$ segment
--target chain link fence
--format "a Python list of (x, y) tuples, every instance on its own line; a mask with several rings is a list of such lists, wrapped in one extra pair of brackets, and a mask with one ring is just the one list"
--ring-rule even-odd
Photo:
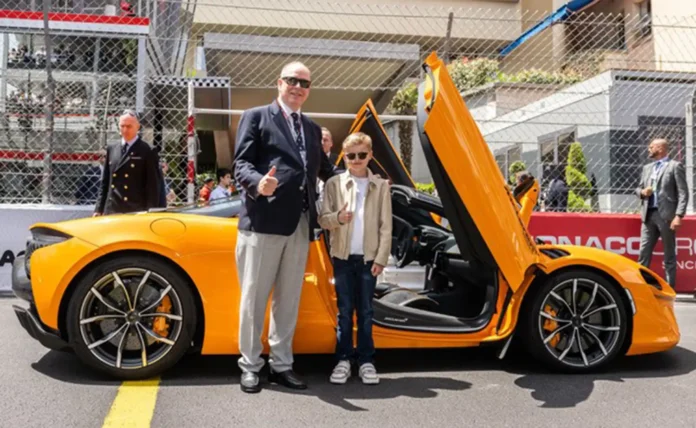
[[(506, 178), (524, 169), (541, 179), (544, 191), (553, 177), (563, 177), (570, 191), (567, 211), (637, 212), (639, 203), (634, 193), (651, 138), (668, 138), (671, 156), (685, 164), (693, 202), (693, 94), (696, 87), (696, 17), (661, 16), (648, 0), (599, 2), (582, 11), (525, 10), (519, 2), (476, 1), (475, 7), (455, 8), (432, 7), (415, 1), (401, 4), (374, 4), (315, 1), (263, 0), (252, 2), (237, 0), (51, 0), (48, 39), (41, 0), (0, 0), (1, 63), (0, 72), (0, 203), (94, 204), (100, 176), (99, 159), (106, 144), (119, 142), (118, 116), (126, 107), (142, 114), (143, 137), (157, 148), (167, 167), (166, 176), (177, 202), (186, 202), (188, 180), (195, 179), (197, 195), (205, 176), (212, 176), (217, 168), (231, 166), (237, 116), (203, 114), (196, 116), (195, 171), (187, 171), (187, 84), (194, 81), (196, 107), (240, 110), (272, 101), (281, 66), (293, 60), (303, 61), (312, 71), (312, 91), (305, 112), (354, 113), (369, 97), (383, 114), (413, 115), (415, 83), (421, 78), (421, 62), (433, 49), (450, 62), (450, 71)], [(417, 181), (427, 184), (430, 179), (412, 121), (385, 121), (385, 128)], [(350, 119), (316, 119), (333, 131), (335, 152), (347, 133)]]

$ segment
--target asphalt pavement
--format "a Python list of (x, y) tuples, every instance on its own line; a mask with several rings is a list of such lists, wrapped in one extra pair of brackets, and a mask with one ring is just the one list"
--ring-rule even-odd
[[(239, 388), (239, 375), (235, 357), (189, 357), (161, 379), (151, 420), (152, 427), (380, 427), (558, 427), (633, 427), (638, 426), (695, 427), (696, 421), (696, 302), (677, 302), (676, 308), (683, 339), (678, 347), (666, 353), (622, 359), (603, 373), (588, 375), (562, 375), (549, 373), (529, 359), (511, 353), (501, 362), (490, 349), (402, 351), (378, 351), (377, 362), (382, 381), (378, 386), (363, 386), (355, 376), (344, 386), (329, 385), (328, 378), (333, 362), (331, 356), (296, 356), (296, 370), (305, 376), (311, 386), (307, 391), (296, 392), (277, 386), (268, 386), (259, 394), (243, 394)], [(82, 365), (72, 354), (49, 351), (29, 337), (20, 326), (10, 306), (18, 300), (0, 298), (0, 378), (0, 426), (43, 427), (102, 427), (121, 385)]]

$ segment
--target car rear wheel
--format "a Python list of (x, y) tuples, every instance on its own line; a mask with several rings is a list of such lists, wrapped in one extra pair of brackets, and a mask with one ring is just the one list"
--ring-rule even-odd
[(99, 370), (121, 379), (141, 379), (158, 375), (172, 366), (184, 355), (189, 347), (196, 328), (196, 311), (192, 291), (182, 276), (168, 264), (153, 258), (130, 256), (107, 261), (97, 266), (78, 283), (69, 305), (66, 322), (71, 345), (80, 359)]
[(525, 335), (528, 350), (538, 359), (556, 369), (572, 372), (582, 372), (596, 370), (614, 360), (621, 352), (628, 329), (628, 312), (625, 304), (616, 288), (602, 277), (589, 271), (576, 270), (563, 273), (551, 278), (533, 295), (530, 303), (525, 310)]

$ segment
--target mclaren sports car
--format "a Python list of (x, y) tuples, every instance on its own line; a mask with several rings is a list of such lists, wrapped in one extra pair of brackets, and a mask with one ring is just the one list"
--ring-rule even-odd
[[(358, 112), (350, 130), (366, 132), (373, 137), (375, 158), (370, 168), (392, 181), (393, 221), (392, 270), (415, 265), (425, 270), (423, 285), (416, 289), (380, 282), (374, 294), (374, 340), (377, 348), (442, 348), (496, 345), (504, 357), (513, 338), (525, 345), (518, 347), (553, 369), (569, 372), (594, 371), (623, 356), (667, 351), (679, 342), (680, 334), (674, 312), (675, 292), (659, 275), (618, 254), (588, 247), (548, 245), (533, 238), (526, 229), (540, 189), (534, 178), (511, 189), (441, 59), (434, 52), (422, 64), (424, 74), (418, 90), (417, 127), (422, 148), (438, 197), (418, 191), (388, 137), (370, 100)], [(18, 257), (13, 267), (13, 290), (24, 302), (13, 306), (19, 321), (29, 335), (49, 349), (72, 351), (82, 362), (120, 379), (148, 378), (172, 368), (186, 353), (215, 354), (238, 354), (238, 311), (240, 292), (234, 257), (240, 199), (234, 197), (222, 203), (203, 207), (191, 206), (32, 225), (24, 257)], [(336, 340), (337, 307), (326, 231), (316, 230), (307, 263), (294, 342), (294, 353), (333, 354)]]

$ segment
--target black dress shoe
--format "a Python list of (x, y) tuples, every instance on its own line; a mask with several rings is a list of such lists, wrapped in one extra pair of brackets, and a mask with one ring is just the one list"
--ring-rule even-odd
[(248, 393), (256, 393), (261, 391), (260, 379), (257, 373), (249, 372), (244, 372), (242, 375), (240, 385), (242, 391)]
[(307, 389), (307, 384), (302, 381), (292, 370), (289, 370), (278, 373), (272, 370), (271, 369), (267, 380), (271, 383), (275, 383), (280, 384), (292, 389)]

